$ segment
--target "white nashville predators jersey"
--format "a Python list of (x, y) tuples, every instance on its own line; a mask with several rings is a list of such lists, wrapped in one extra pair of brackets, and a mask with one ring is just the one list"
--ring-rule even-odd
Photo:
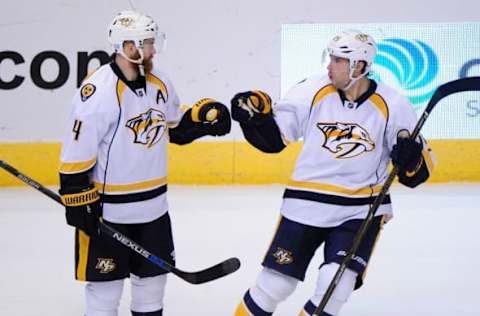
[(101, 67), (84, 82), (73, 98), (73, 108), (69, 116), (62, 148), (60, 172), (64, 174), (75, 174), (92, 169), (90, 177), (102, 197), (103, 205), (103, 216), (106, 220), (117, 223), (140, 223), (152, 221), (167, 212), (168, 206), (166, 196), (168, 127), (175, 126), (180, 120), (182, 115), (177, 94), (168, 78), (162, 73), (154, 70), (145, 77), (145, 82), (138, 88), (126, 84), (126, 80), (116, 64), (112, 63)]
[[(368, 92), (359, 98), (358, 103), (346, 101), (332, 84), (327, 76), (317, 76), (306, 79), (295, 86), (279, 101), (274, 105), (274, 117), (286, 143), (303, 139), (303, 147), (297, 159), (293, 173), (285, 191), (281, 211), (282, 215), (292, 220), (308, 225), (322, 227), (331, 227), (339, 225), (347, 220), (365, 218), (371, 205), (378, 194), (388, 175), (389, 156), (399, 131), (404, 130), (412, 131), (417, 121), (416, 114), (412, 106), (406, 99), (384, 84), (372, 82)], [(376, 213), (391, 218), (392, 214), (390, 196), (388, 195)], [(430, 172), (433, 167), (434, 159), (424, 139), (420, 137), (424, 145), (423, 156)]]

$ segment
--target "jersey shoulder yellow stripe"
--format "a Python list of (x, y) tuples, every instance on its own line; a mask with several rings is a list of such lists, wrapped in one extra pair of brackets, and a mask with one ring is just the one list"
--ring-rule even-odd
[(331, 84), (329, 84), (319, 89), (315, 94), (313, 98), (311, 106), (314, 107), (319, 104), (321, 100), (329, 94), (337, 92), (337, 89)]
[(146, 75), (146, 81), (151, 83), (159, 88), (159, 89), (163, 94), (165, 96), (165, 100), (168, 100), (168, 94), (167, 85), (158, 77), (150, 73)]
[(371, 95), (369, 99), (378, 109), (382, 114), (384, 117), (387, 122), (389, 117), (389, 112), (387, 104), (385, 100), (382, 96), (377, 93), (375, 93)]

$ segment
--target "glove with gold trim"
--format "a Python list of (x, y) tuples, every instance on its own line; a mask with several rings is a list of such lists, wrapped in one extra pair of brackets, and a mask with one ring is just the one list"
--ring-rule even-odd
[(266, 93), (257, 89), (252, 91), (242, 92), (237, 94), (232, 98), (231, 103), (232, 119), (233, 119), (241, 123), (256, 122), (260, 121), (265, 118), (272, 115), (272, 102), (270, 96)]
[(99, 231), (98, 226), (100, 218), (102, 215), (102, 209), (98, 192), (96, 188), (92, 186), (84, 188), (78, 188), (72, 187), (67, 190), (60, 190), (61, 198), (66, 210), (66, 218), (67, 224), (75, 227), (83, 231), (91, 237), (99, 236)]
[(390, 155), (393, 163), (398, 169), (400, 173), (408, 172), (412, 172), (416, 170), (419, 166), (422, 160), (422, 144), (410, 138), (403, 136), (403, 138), (400, 134), (397, 138), (397, 144), (394, 145)]
[(223, 104), (213, 99), (209, 98), (205, 98), (198, 101), (192, 106), (191, 111), (191, 118), (193, 122), (202, 124), (203, 129), (205, 130), (208, 135), (217, 136), (222, 136), (229, 133), (231, 129), (231, 120), (229, 111), (227, 107)]

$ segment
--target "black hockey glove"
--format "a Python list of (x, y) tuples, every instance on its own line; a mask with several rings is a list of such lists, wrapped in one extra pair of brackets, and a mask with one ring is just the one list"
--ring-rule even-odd
[(213, 99), (207, 98), (198, 101), (192, 106), (191, 111), (191, 118), (193, 122), (202, 124), (202, 127), (208, 135), (217, 136), (221, 136), (225, 135), (229, 133), (231, 129), (231, 120), (229, 111), (227, 107), (223, 104)]
[(249, 91), (236, 94), (232, 99), (231, 102), (232, 119), (237, 121), (240, 123), (254, 123), (254, 124), (262, 122), (266, 117), (270, 117), (272, 114), (272, 103), (271, 99), (268, 94), (262, 91), (258, 90)]
[(414, 140), (409, 138), (397, 137), (397, 144), (393, 146), (391, 154), (392, 163), (397, 167), (400, 173), (409, 172), (416, 170), (421, 161), (422, 157), (422, 150), (423, 146), (419, 143)]
[(102, 215), (102, 210), (97, 189), (91, 186), (83, 189), (77, 188), (69, 188), (69, 190), (61, 190), (60, 193), (66, 209), (66, 218), (67, 224), (75, 227), (83, 231), (91, 237), (99, 236), (99, 230), (98, 228), (99, 220)]

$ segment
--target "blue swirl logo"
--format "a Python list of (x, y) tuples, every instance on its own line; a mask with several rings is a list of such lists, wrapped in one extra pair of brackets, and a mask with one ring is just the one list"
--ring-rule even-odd
[(414, 106), (427, 102), (432, 96), (435, 89), (434, 80), (438, 74), (439, 66), (438, 57), (430, 46), (419, 40), (409, 40), (398, 38), (390, 38), (381, 41), (378, 45), (378, 52), (375, 58), (373, 67), (374, 71), (373, 77), (377, 80), (386, 79), (390, 79), (388, 82), (395, 81), (398, 86)]

